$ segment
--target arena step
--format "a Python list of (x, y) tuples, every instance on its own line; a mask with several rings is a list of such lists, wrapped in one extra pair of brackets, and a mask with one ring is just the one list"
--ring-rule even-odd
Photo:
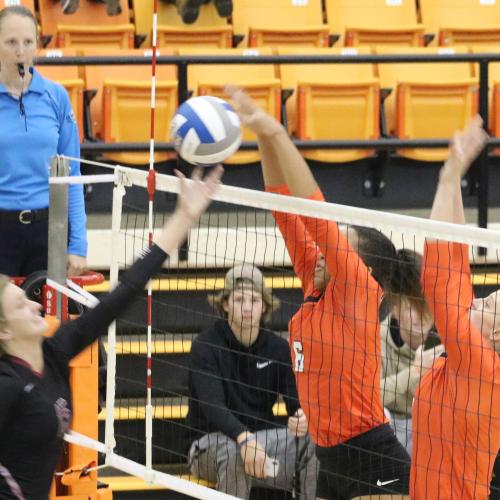
[[(153, 407), (153, 464), (187, 464), (186, 455), (193, 438), (186, 424), (186, 416), (188, 412), (187, 398), (156, 398), (152, 401)], [(146, 408), (144, 399), (127, 399), (118, 401), (115, 410), (115, 433), (117, 444), (116, 453), (139, 463), (145, 463), (145, 422)], [(281, 400), (275, 405), (273, 410), (278, 422), (284, 425), (287, 417), (285, 404)], [(106, 415), (105, 408), (99, 415), (99, 440), (104, 440), (104, 427)]]

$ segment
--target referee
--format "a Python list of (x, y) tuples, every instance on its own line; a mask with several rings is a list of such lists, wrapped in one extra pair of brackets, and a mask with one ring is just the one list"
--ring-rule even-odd
[[(67, 92), (61, 85), (43, 78), (32, 66), (37, 44), (37, 23), (31, 11), (21, 6), (11, 6), (0, 10), (0, 235), (0, 272), (9, 276), (27, 276), (33, 272), (47, 268), (49, 184), (50, 159), (57, 153), (79, 158), (80, 154), (78, 130)], [(69, 190), (69, 220), (68, 275), (79, 275), (85, 269), (87, 252), (86, 223), (83, 189), (82, 185), (70, 185)], [(80, 176), (79, 162), (70, 162), (70, 175)]]

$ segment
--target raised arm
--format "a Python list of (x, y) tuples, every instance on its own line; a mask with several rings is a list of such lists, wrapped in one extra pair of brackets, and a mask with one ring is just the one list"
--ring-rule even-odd
[[(233, 102), (235, 109), (244, 125), (248, 127), (256, 134), (259, 147), (264, 183), (267, 191), (284, 195), (291, 195), (284, 166), (287, 162), (291, 161), (291, 169), (305, 162), (304, 161), (290, 140), (286, 131), (281, 124), (254, 103), (250, 97), (241, 89), (233, 86), (229, 86), (225, 89)], [(314, 270), (318, 256), (318, 250), (316, 245), (309, 235), (300, 217), (292, 214), (280, 212), (272, 212), (283, 237), (296, 274), (301, 280), (305, 299), (314, 292), (313, 280), (314, 276)]]
[(123, 312), (129, 307), (136, 295), (142, 291), (147, 283), (161, 268), (164, 261), (186, 238), (190, 227), (196, 222), (208, 206), (221, 178), (223, 168), (217, 167), (207, 177), (205, 182), (201, 182), (201, 172), (196, 169), (190, 183), (186, 183), (182, 174), (176, 173), (181, 181), (181, 188), (176, 209), (166, 223), (162, 232), (156, 240), (154, 245), (141, 256), (121, 278), (120, 283), (116, 288), (101, 300), (100, 304), (77, 319), (61, 326), (52, 339), (47, 340), (53, 347), (69, 359), (73, 357), (107, 331), (108, 326)]
[[(434, 317), (436, 326), (447, 352), (450, 363), (467, 376), (479, 376), (480, 370), (486, 368), (485, 352), (490, 350), (480, 332), (470, 324), (470, 309), (474, 298), (470, 272), (468, 246), (450, 242), (430, 240), (426, 242), (423, 265), (422, 283), (425, 298)], [(488, 136), (482, 128), (482, 120), (477, 116), (464, 131), (455, 134), (450, 150), (450, 154), (441, 171), (431, 214), (431, 219), (462, 224), (465, 222), (461, 190), (461, 179), (485, 145)]]
[(463, 131), (455, 133), (450, 149), (449, 156), (441, 170), (430, 217), (430, 219), (461, 224), (465, 223), (464, 211), (461, 190), (461, 179), (468, 170), (475, 159), (485, 146), (488, 137), (482, 126), (482, 119), (477, 115)]
[[(296, 272), (301, 279), (311, 279), (314, 274), (313, 259), (309, 258), (303, 261), (307, 265), (301, 270), (297, 260), (302, 255), (313, 255), (305, 249), (313, 247), (314, 243), (323, 256), (335, 287), (334, 293), (348, 305), (353, 304), (359, 308), (366, 302), (369, 289), (378, 289), (366, 267), (357, 254), (351, 248), (347, 239), (340, 231), (335, 222), (308, 217), (300, 217), (300, 224), (288, 216), (277, 220), (286, 242)], [(307, 164), (283, 127), (261, 109), (240, 89), (229, 87), (228, 92), (243, 123), (257, 134), (262, 160), (265, 183), (272, 182), (285, 184), (293, 196), (321, 201), (325, 200)], [(304, 250), (293, 245), (302, 240), (305, 246)], [(368, 293), (362, 294), (357, 283), (362, 281), (364, 290)], [(314, 265), (318, 255), (317, 250), (314, 256)], [(355, 317), (348, 310), (347, 317)]]
[(294, 196), (307, 198), (314, 194), (319, 188), (307, 164), (291, 141), (287, 132), (280, 123), (255, 104), (252, 100), (243, 90), (233, 86), (229, 86), (225, 88), (233, 102), (236, 110), (243, 124), (252, 130), (257, 136), (261, 157), (264, 180), (266, 186), (287, 185)]

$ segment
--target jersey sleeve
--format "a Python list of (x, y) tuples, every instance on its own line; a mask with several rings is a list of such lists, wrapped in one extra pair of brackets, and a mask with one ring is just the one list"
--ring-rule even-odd
[(470, 323), (470, 310), (474, 299), (467, 245), (440, 241), (426, 241), (423, 261), (422, 280), (423, 291), (427, 303), (433, 315), (438, 332), (443, 343), (450, 363), (460, 372), (472, 380), (484, 379), (484, 374), (488, 374), (491, 381), (498, 362), (498, 357), (480, 332)]
[[(273, 215), (284, 239), (295, 273), (301, 281), (303, 293), (305, 298), (309, 297), (314, 291), (313, 279), (314, 277), (314, 271), (318, 255), (318, 250), (316, 245), (309, 235), (300, 217), (293, 214), (273, 211)], [(290, 195), (290, 191), (286, 185), (280, 186), (267, 186), (266, 191), (278, 194), (286, 195)]]
[[(347, 238), (340, 230), (336, 222), (310, 217), (301, 217), (310, 237), (317, 245), (324, 257), (330, 277), (328, 287), (332, 290), (337, 308), (342, 309), (345, 319), (358, 331), (358, 322), (362, 332), (366, 329), (366, 314), (359, 314), (359, 311), (367, 311), (369, 305), (375, 306), (377, 313), (373, 320), (378, 322), (378, 307), (382, 293), (381, 288), (357, 253), (351, 246)], [(318, 201), (325, 201), (320, 189), (309, 198)], [(369, 311), (376, 310), (371, 306)]]
[[(69, 227), (69, 236), (68, 253), (85, 257), (87, 253), (86, 216), (83, 189), (83, 185), (73, 184), (69, 186), (68, 201)], [(78, 128), (73, 110), (67, 92), (62, 88), (60, 92), (59, 129), (59, 137), (57, 153), (75, 158), (80, 158), (80, 148)], [(79, 161), (70, 160), (70, 176), (81, 176)]]
[(167, 256), (165, 252), (154, 244), (150, 249), (146, 250), (143, 254), (123, 275), (118, 286), (112, 291), (102, 298), (101, 302), (94, 308), (81, 315), (78, 319), (65, 323), (60, 327), (52, 338), (46, 340), (53, 348), (67, 357), (67, 362), (96, 340), (102, 335), (106, 333), (109, 326), (118, 316), (127, 310), (135, 298), (144, 288), (147, 283), (161, 268)]
[(280, 360), (278, 370), (278, 378), (279, 392), (283, 397), (286, 407), (288, 416), (294, 415), (300, 406), (299, 401), (295, 377), (292, 368), (292, 363), (289, 346), (284, 341), (280, 348)]
[(228, 407), (226, 401), (226, 396), (222, 374), (217, 362), (215, 348), (196, 341), (193, 344), (191, 352), (192, 387), (193, 393), (191, 396), (196, 398), (200, 409), (211, 427), (235, 440), (239, 434), (247, 430), (246, 427)]

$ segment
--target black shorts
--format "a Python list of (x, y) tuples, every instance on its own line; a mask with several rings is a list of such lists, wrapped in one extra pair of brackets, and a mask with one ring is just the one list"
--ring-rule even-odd
[(365, 495), (409, 494), (410, 457), (403, 446), (397, 439), (389, 424), (384, 424), (361, 435), (355, 437), (344, 443), (331, 447), (316, 447), (316, 454), (320, 464), (317, 488), (317, 497), (333, 500), (345, 500)]
[(495, 462), (493, 470), (492, 479), (490, 487), (490, 495), (489, 500), (500, 500), (500, 455), (498, 455)]

